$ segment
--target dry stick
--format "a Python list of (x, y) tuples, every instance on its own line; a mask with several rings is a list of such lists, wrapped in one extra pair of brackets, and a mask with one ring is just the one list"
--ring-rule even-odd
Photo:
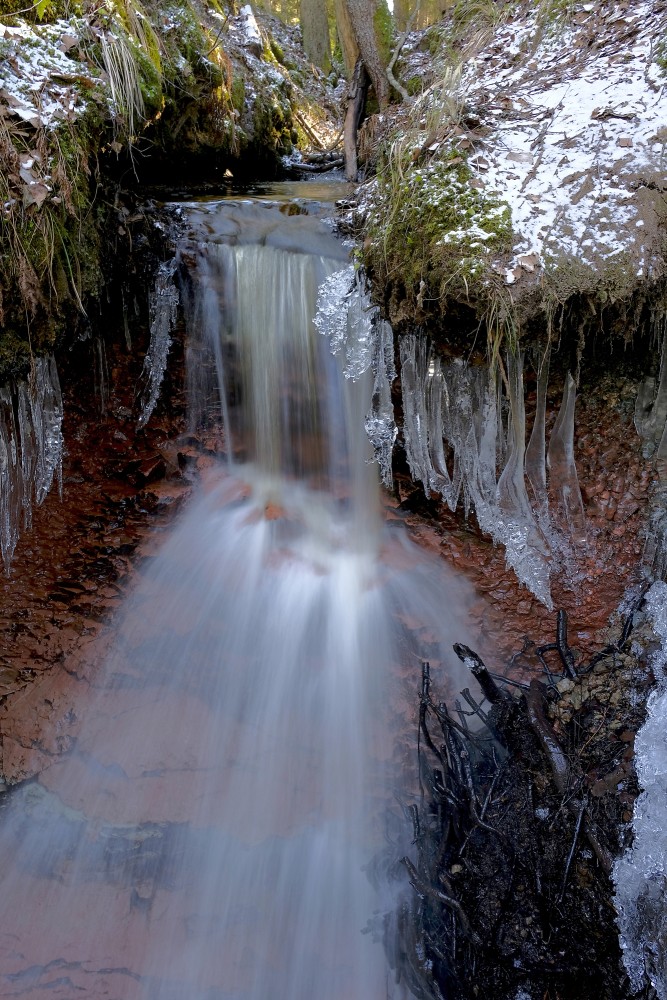
[(455, 911), (459, 918), (465, 933), (476, 946), (480, 945), (481, 941), (471, 926), (468, 918), (460, 903), (455, 899), (433, 886), (429, 885), (422, 880), (414, 865), (409, 858), (405, 857), (401, 859), (408, 872), (411, 884), (420, 895), (436, 899)]
[(567, 676), (572, 679), (576, 679), (577, 675), (573, 653), (569, 646), (567, 636), (567, 629), (568, 623), (566, 610), (559, 610), (557, 614), (556, 641), (557, 649)]
[(401, 96), (404, 102), (409, 102), (410, 96), (403, 86), (397, 81), (393, 74), (393, 69), (413, 25), (420, 8), (420, 0), (418, 0), (407, 22), (405, 30), (399, 37), (390, 61), (386, 69), (386, 75), (391, 85)]
[(643, 587), (640, 595), (633, 604), (629, 613), (625, 620), (621, 634), (618, 641), (607, 646), (592, 658), (590, 662), (583, 672), (588, 672), (599, 662), (612, 653), (621, 652), (628, 640), (632, 631), (634, 623), (634, 615), (639, 609), (644, 599), (647, 587)]
[(348, 180), (356, 181), (358, 168), (356, 137), (363, 113), (366, 93), (368, 86), (368, 74), (363, 62), (360, 57), (356, 63), (353, 76), (348, 93), (348, 100), (345, 117), (344, 130), (344, 152), (346, 168), (346, 176)]
[(321, 163), (293, 163), (291, 168), (299, 172), (320, 173), (331, 171), (344, 165), (344, 159), (341, 157), (330, 161)]
[(294, 112), (294, 116), (312, 142), (318, 147), (320, 151), (324, 151), (324, 147), (321, 141), (312, 128), (308, 124), (303, 115), (299, 112), (295, 110)]
[[(526, 702), (530, 724), (538, 740), (550, 763), (556, 787), (565, 800), (568, 810), (577, 818), (580, 805), (569, 798), (569, 785), (572, 777), (576, 776), (564, 750), (560, 745), (553, 729), (545, 717), (542, 702), (542, 688), (538, 681), (534, 679), (526, 696)], [(610, 874), (613, 862), (610, 853), (599, 841), (587, 808), (584, 802), (584, 811), (583, 828), (589, 842), (594, 851), (605, 874)]]
[(461, 693), (463, 697), (470, 706), (473, 714), (477, 716), (488, 728), (489, 725), (489, 720), (488, 716), (481, 708), (472, 696), (468, 688), (464, 688)]
[(470, 670), (480, 685), (485, 696), (492, 705), (505, 701), (507, 697), (506, 693), (499, 689), (478, 654), (463, 644), (455, 643), (452, 648), (458, 657)]
[(560, 903), (563, 899), (565, 893), (569, 872), (583, 819), (585, 810), (585, 805), (581, 801), (579, 809), (571, 846), (566, 863), (561, 891), (557, 902)]

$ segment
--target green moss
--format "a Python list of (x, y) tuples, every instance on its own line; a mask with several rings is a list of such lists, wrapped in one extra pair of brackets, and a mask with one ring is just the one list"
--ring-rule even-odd
[(473, 173), (461, 156), (452, 150), (446, 158), (419, 166), (398, 165), (387, 162), (379, 174), (378, 194), (373, 207), (371, 228), (366, 246), (366, 262), (381, 280), (400, 283), (411, 301), (424, 297), (426, 287), (429, 298), (450, 297), (482, 301), (485, 297), (483, 286), (489, 274), (490, 263), (500, 254), (511, 249), (513, 239), (510, 209), (496, 193), (472, 185)]
[(276, 153), (280, 155), (292, 151), (292, 142), (291, 135), (293, 127), (290, 108), (288, 104), (284, 107), (277, 101), (275, 92), (270, 92), (263, 94), (259, 94), (255, 102), (253, 112), (253, 140), (255, 145)]
[(233, 107), (240, 112), (243, 112), (245, 104), (245, 82), (242, 76), (238, 75), (233, 78), (230, 94)]
[(80, 17), (83, 10), (83, 4), (77, 0), (39, 0), (33, 5), (20, 0), (0, 0), (0, 18), (6, 23), (13, 20), (15, 15), (34, 24), (39, 23), (51, 23), (61, 18)]
[(653, 60), (659, 68), (663, 74), (667, 74), (667, 36), (665, 36), (658, 41), (653, 50)]
[(421, 75), (417, 75), (409, 78), (405, 83), (405, 88), (410, 96), (416, 96), (422, 92), (424, 83)]
[(393, 32), (393, 21), (385, 0), (377, 0), (377, 3), (373, 18), (376, 38), (378, 47), (383, 65), (387, 65), (391, 59)]

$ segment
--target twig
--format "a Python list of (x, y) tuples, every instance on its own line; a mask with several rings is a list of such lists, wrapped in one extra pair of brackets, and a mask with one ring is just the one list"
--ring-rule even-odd
[[(564, 797), (566, 806), (572, 814), (578, 815), (578, 805), (569, 797), (569, 788), (573, 775), (573, 769), (551, 726), (544, 715), (542, 703), (542, 688), (537, 680), (533, 680), (526, 698), (529, 720), (535, 734), (549, 761), (556, 786), (560, 794)], [(583, 824), (584, 831), (590, 844), (593, 849), (604, 872), (609, 875), (612, 865), (612, 859), (610, 853), (600, 842), (595, 831), (593, 822), (584, 803), (585, 817)]]
[(561, 891), (557, 902), (560, 903), (564, 896), (569, 872), (583, 819), (585, 810), (585, 804), (581, 802), (577, 818), (571, 846), (566, 863)]
[(453, 647), (454, 651), (458, 657), (470, 670), (480, 685), (488, 701), (494, 704), (506, 700), (507, 696), (495, 683), (489, 672), (480, 657), (468, 647), (462, 644), (456, 643)]
[(421, 895), (436, 899), (455, 911), (466, 934), (477, 947), (482, 943), (471, 926), (468, 918), (460, 903), (455, 899), (435, 887), (424, 882), (414, 865), (409, 858), (405, 857), (401, 859), (408, 872), (411, 883), (417, 892)]
[(577, 675), (573, 653), (568, 644), (567, 633), (567, 613), (563, 610), (559, 610), (557, 614), (556, 639), (556, 646), (566, 674), (570, 679), (576, 679)]
[(405, 30), (399, 37), (386, 70), (387, 77), (390, 83), (399, 94), (404, 102), (409, 102), (410, 96), (405, 88), (394, 77), (393, 70), (399, 55), (411, 30), (420, 8), (420, 0), (418, 0), (408, 19)]
[(324, 147), (320, 139), (309, 125), (302, 114), (295, 110), (294, 112), (294, 116), (312, 142), (322, 151), (324, 151)]

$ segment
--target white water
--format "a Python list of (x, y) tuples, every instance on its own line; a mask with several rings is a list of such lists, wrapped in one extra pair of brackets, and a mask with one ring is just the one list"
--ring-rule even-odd
[[(385, 815), (396, 794), (411, 796), (415, 755), (397, 740), (413, 735), (421, 659), (428, 658), (442, 687), (448, 673), (454, 691), (464, 682), (450, 644), (465, 639), (466, 587), (380, 520), (376, 472), (363, 426), (379, 383), (359, 368), (352, 379), (312, 323), (319, 283), (345, 264), (337, 243), (311, 219), (287, 218), (263, 205), (210, 206), (190, 212), (198, 256), (189, 311), (193, 421), (223, 422), (228, 463), (213, 470), (157, 557), (147, 567), (116, 627), (114, 650), (103, 670), (90, 669), (84, 704), (71, 706), (82, 721), (74, 750), (9, 798), (0, 832), (2, 920), (0, 924), (0, 997), (84, 996), (128, 1000), (380, 1000), (404, 997), (376, 939), (404, 884), (379, 874), (409, 849), (409, 842), (390, 844), (386, 864)], [(362, 311), (346, 325), (368, 338)]]

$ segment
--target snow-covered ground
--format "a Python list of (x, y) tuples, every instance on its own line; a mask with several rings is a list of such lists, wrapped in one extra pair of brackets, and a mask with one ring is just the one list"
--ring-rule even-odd
[(615, 257), (638, 276), (651, 276), (659, 265), (657, 231), (664, 202), (665, 148), (667, 141), (667, 74), (659, 62), (659, 40), (667, 36), (667, 5), (661, 0), (578, 4), (565, 24), (552, 24), (536, 30), (535, 13), (499, 26), (490, 44), (465, 66), (461, 84), (466, 101), (483, 120), (482, 136), (468, 160), (482, 182), (499, 193), (511, 208), (513, 228), (517, 237), (516, 252), (505, 278), (510, 284), (540, 265), (556, 265), (567, 255), (597, 271)]

